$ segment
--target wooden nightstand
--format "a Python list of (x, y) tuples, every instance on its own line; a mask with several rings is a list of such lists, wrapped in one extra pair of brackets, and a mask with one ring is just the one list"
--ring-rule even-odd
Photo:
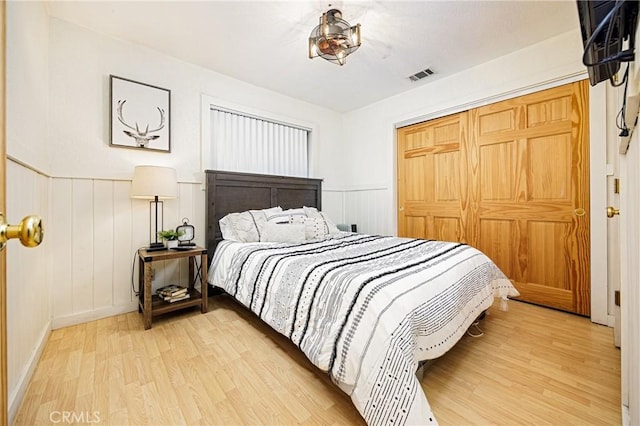
[[(184, 308), (201, 305), (201, 313), (206, 313), (208, 309), (207, 281), (207, 249), (195, 246), (188, 250), (170, 250), (149, 252), (145, 249), (138, 249), (138, 255), (140, 263), (139, 272), (139, 312), (143, 313), (144, 329), (150, 329), (152, 325), (152, 317)], [(189, 281), (188, 290), (190, 298), (172, 303), (166, 302), (153, 293), (152, 295), (151, 276), (152, 263), (155, 261), (185, 258), (189, 258)], [(201, 292), (195, 288), (196, 276), (200, 276)], [(197, 262), (196, 257), (200, 257), (200, 264), (199, 273), (196, 274)]]

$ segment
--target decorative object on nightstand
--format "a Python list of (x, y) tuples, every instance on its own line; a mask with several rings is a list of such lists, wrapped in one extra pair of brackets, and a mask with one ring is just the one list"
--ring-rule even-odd
[(196, 245), (193, 241), (195, 238), (195, 230), (194, 226), (189, 224), (188, 218), (183, 218), (183, 224), (178, 226), (175, 230), (180, 234), (177, 238), (179, 247), (191, 247)]
[(158, 232), (158, 237), (159, 237), (166, 242), (166, 248), (174, 248), (178, 246), (180, 236), (185, 232), (182, 231), (174, 230), (163, 230)]
[(165, 250), (166, 249), (163, 243), (158, 241), (158, 231), (163, 228), (163, 200), (177, 198), (178, 189), (177, 182), (177, 175), (175, 169), (167, 167), (143, 165), (135, 167), (131, 190), (131, 198), (138, 199), (150, 199), (150, 246), (146, 248), (149, 251)]

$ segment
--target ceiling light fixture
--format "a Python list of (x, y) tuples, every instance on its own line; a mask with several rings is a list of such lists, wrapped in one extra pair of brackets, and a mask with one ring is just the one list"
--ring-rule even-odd
[(360, 24), (352, 26), (346, 21), (342, 19), (342, 12), (336, 9), (332, 9), (321, 15), (319, 25), (313, 29), (309, 38), (309, 58), (313, 58), (319, 56), (333, 63), (344, 65), (346, 61), (346, 57), (360, 47), (361, 41)]

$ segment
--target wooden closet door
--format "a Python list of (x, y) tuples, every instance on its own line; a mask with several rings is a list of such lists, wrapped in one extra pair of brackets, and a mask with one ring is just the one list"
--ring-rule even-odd
[(398, 235), (403, 236), (465, 242), (480, 249), (496, 262), (518, 289), (523, 300), (584, 315), (590, 315), (589, 166), (588, 84), (583, 81), (508, 100), (447, 117), (398, 129)]
[(397, 134), (398, 148), (398, 235), (407, 237), (466, 242), (468, 223), (466, 215), (468, 194), (466, 169), (468, 147), (467, 112), (465, 112), (416, 125), (399, 129)]
[(590, 314), (589, 231), (589, 187), (588, 84), (582, 81), (472, 110), (470, 118), (474, 132), (472, 176), (477, 235), (472, 238), (478, 248), (490, 256), (513, 281), (524, 300), (585, 315)]

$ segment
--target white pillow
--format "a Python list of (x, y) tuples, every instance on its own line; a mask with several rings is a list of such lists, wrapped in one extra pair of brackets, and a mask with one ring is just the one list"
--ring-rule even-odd
[(283, 209), (279, 206), (274, 207), (260, 210), (265, 213), (267, 216), (274, 213), (281, 212), (282, 210)]
[(318, 219), (322, 220), (326, 228), (326, 233), (331, 234), (337, 234), (342, 232), (337, 228), (334, 222), (330, 220), (328, 216), (323, 212), (319, 211), (313, 207), (308, 207), (304, 206), (303, 208), (308, 218)]
[(305, 240), (305, 225), (298, 223), (278, 223), (268, 222), (264, 227), (260, 239), (261, 242), (299, 243), (304, 242)]
[(262, 229), (267, 222), (267, 214), (275, 214), (283, 209), (279, 207), (275, 207), (270, 209), (258, 210), (252, 210), (236, 213), (231, 213), (223, 217), (219, 222), (223, 238), (224, 239), (242, 242), (259, 242)]
[(308, 240), (322, 239), (328, 232), (327, 227), (323, 219), (315, 218), (310, 218), (306, 217), (304, 221), (305, 227), (305, 238)]

